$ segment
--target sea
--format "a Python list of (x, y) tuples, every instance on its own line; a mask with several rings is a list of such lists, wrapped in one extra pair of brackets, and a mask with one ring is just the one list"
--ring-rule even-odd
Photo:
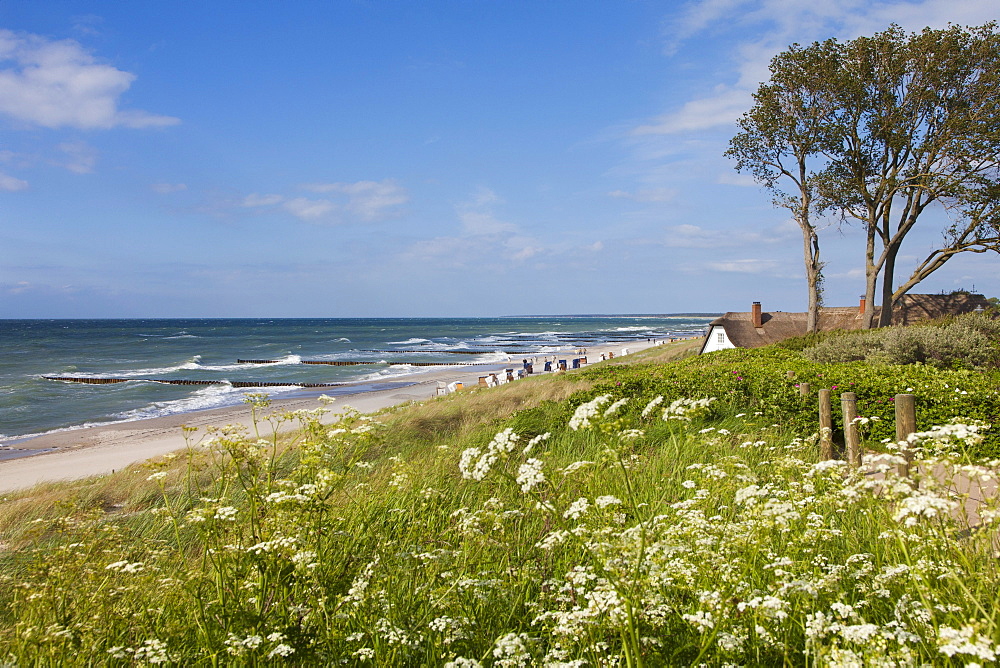
[(477, 364), (496, 365), (528, 355), (554, 355), (593, 345), (700, 335), (714, 316), (710, 314), (600, 315), (473, 318), (281, 319), (76, 319), (30, 320), (0, 319), (0, 449), (29, 438), (55, 431), (143, 419), (240, 404), (247, 393), (267, 393), (275, 399), (320, 389), (330, 396), (410, 385), (428, 370)]

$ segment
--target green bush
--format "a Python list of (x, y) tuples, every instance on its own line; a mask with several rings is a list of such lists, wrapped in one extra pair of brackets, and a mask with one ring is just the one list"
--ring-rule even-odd
[(1000, 362), (1000, 349), (997, 344), (1000, 334), (1000, 322), (987, 314), (969, 314), (937, 323), (907, 327), (894, 327), (875, 330), (845, 333), (839, 336), (825, 338), (812, 345), (801, 349), (804, 357), (815, 362), (830, 363), (859, 361), (894, 364), (927, 364), (944, 368), (962, 368), (997, 367)]

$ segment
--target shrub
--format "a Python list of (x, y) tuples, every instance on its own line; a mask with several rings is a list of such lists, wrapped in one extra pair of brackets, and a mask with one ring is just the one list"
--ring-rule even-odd
[(900, 326), (875, 330), (845, 333), (839, 336), (824, 338), (814, 345), (800, 349), (804, 357), (813, 361), (825, 363), (864, 361), (875, 363), (904, 364), (922, 363), (944, 368), (996, 367), (1000, 361), (1000, 349), (996, 343), (1000, 336), (1000, 322), (987, 314), (969, 314), (936, 323), (909, 327)]

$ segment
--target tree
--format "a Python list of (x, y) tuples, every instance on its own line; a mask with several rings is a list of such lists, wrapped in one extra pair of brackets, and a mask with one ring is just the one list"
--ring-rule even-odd
[[(765, 173), (774, 160), (761, 151), (735, 151), (748, 135), (759, 134), (782, 153), (794, 155), (803, 148), (808, 150), (798, 159), (818, 165), (809, 177), (810, 215), (828, 211), (861, 223), (866, 232), (865, 265), (867, 303), (874, 305), (881, 279), (881, 326), (891, 323), (893, 302), (960, 252), (1000, 251), (996, 198), (1000, 188), (1000, 39), (994, 22), (977, 28), (951, 27), (908, 34), (896, 25), (871, 37), (861, 37), (842, 44), (833, 39), (804, 48), (794, 45), (771, 62), (772, 78), (758, 89), (755, 106), (740, 120), (741, 131), (731, 143), (730, 154), (746, 160), (736, 168), (749, 169), (762, 184), (773, 189)], [(952, 222), (943, 232), (943, 241), (913, 271), (908, 280), (895, 287), (896, 261), (905, 238), (930, 209), (950, 214)], [(761, 117), (768, 109), (762, 102), (781, 81), (789, 81), (796, 87), (790, 93), (809, 106), (796, 114), (818, 120), (816, 141), (803, 143), (796, 136), (776, 131), (774, 122)], [(807, 80), (799, 76), (801, 54), (810, 53), (816, 66)], [(866, 309), (864, 326), (871, 326), (873, 309)], [(801, 187), (797, 196), (800, 204), (807, 199)], [(765, 167), (749, 165), (752, 159)]]
[[(890, 324), (895, 300), (959, 252), (997, 250), (996, 227), (989, 222), (993, 206), (987, 197), (997, 189), (997, 168), (1000, 157), (1000, 114), (998, 110), (1000, 44), (994, 23), (966, 30), (956, 26), (907, 35), (897, 25), (871, 37), (860, 37), (843, 45), (838, 72), (834, 78), (840, 97), (841, 144), (831, 156), (820, 194), (821, 206), (862, 223), (866, 231), (865, 267), (867, 303), (874, 304), (881, 277), (881, 327)], [(899, 289), (894, 284), (897, 258), (905, 238), (931, 207), (952, 213), (961, 221), (944, 230), (945, 243), (931, 252)], [(871, 326), (874, 309), (866, 311), (865, 327)]]
[[(741, 132), (732, 139), (727, 155), (736, 160), (736, 170), (748, 172), (772, 194), (775, 205), (789, 210), (802, 233), (804, 265), (808, 289), (807, 332), (817, 331), (819, 310), (822, 300), (822, 267), (818, 231), (813, 217), (820, 174), (813, 167), (812, 162), (820, 162), (820, 156), (834, 148), (830, 141), (829, 127), (835, 115), (835, 98), (824, 83), (827, 73), (836, 69), (836, 44), (833, 40), (804, 48), (794, 45), (787, 51), (775, 57), (771, 64), (772, 78), (754, 93), (755, 105), (737, 122)], [(792, 186), (785, 191), (785, 182)]]

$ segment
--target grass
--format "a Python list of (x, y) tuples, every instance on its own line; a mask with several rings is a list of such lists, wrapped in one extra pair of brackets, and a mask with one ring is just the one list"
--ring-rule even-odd
[[(838, 665), (963, 665), (992, 662), (999, 650), (998, 583), (992, 524), (999, 511), (988, 504), (983, 525), (972, 527), (954, 510), (961, 501), (937, 481), (874, 480), (839, 463), (818, 463), (816, 441), (721, 400), (688, 407), (620, 394), (593, 396), (594, 379), (570, 372), (442, 398), (368, 418), (349, 413), (340, 425), (322, 426), (315, 414), (297, 414), (303, 430), (286, 440), (224, 430), (178, 457), (94, 480), (47, 486), (0, 503), (0, 660), (15, 665), (270, 665), (489, 666)], [(919, 452), (922, 458), (969, 477), (989, 472), (948, 454), (954, 445), (942, 436)], [(265, 400), (257, 398), (255, 410), (266, 415)], [(647, 356), (675, 354), (654, 348)]]

